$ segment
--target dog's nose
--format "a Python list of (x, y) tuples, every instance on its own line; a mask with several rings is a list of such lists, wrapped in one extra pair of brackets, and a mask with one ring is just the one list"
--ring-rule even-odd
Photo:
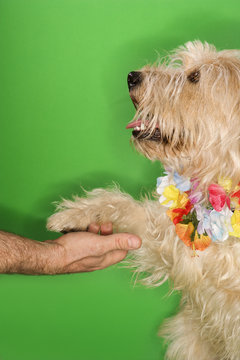
[(128, 74), (127, 83), (128, 81), (128, 86), (129, 90), (136, 86), (136, 85), (140, 84), (142, 79), (141, 72), (137, 71), (133, 71)]

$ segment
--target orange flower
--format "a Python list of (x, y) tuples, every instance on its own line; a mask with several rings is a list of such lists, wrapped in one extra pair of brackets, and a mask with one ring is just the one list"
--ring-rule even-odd
[(187, 246), (191, 246), (192, 241), (191, 240), (191, 234), (192, 234), (194, 230), (194, 226), (191, 221), (187, 224), (183, 224), (179, 223), (176, 224), (176, 232), (178, 236)]
[(194, 240), (194, 241), (191, 240), (191, 236), (194, 230), (194, 226), (191, 221), (187, 224), (182, 224), (180, 223), (176, 224), (176, 232), (179, 237), (187, 246), (192, 247), (192, 249), (203, 251), (205, 249), (210, 245), (211, 241), (210, 237), (202, 234), (200, 236), (197, 231), (195, 231)]
[(202, 234), (200, 236), (197, 231), (195, 231), (194, 242), (195, 249), (198, 250), (202, 251), (204, 250), (210, 245), (211, 241), (210, 237)]

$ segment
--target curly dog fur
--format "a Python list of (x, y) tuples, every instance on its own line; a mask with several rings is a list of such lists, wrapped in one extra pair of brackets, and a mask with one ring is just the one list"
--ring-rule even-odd
[[(192, 257), (191, 250), (176, 236), (175, 227), (166, 213), (166, 209), (157, 201), (149, 200), (137, 201), (117, 189), (111, 190), (95, 189), (84, 198), (76, 198), (72, 201), (64, 200), (58, 207), (57, 212), (50, 217), (48, 224), (49, 230), (58, 231), (85, 230), (91, 222), (103, 223), (111, 221), (117, 231), (127, 231), (139, 235), (143, 242), (142, 247), (134, 253), (133, 264), (139, 273), (147, 274), (144, 280), (147, 285), (159, 285), (169, 278), (174, 282), (174, 288), (182, 291), (181, 311), (174, 317), (166, 321), (161, 330), (161, 335), (167, 338), (169, 342), (166, 358), (170, 360), (240, 360), (240, 242), (238, 238), (231, 236), (224, 242), (213, 242), (206, 250), (199, 252), (197, 257)], [(159, 160), (166, 166), (185, 176), (198, 179), (200, 188), (206, 191), (210, 184), (216, 183), (219, 176), (230, 177), (234, 187), (240, 180), (240, 53), (236, 50), (226, 50), (217, 52), (215, 48), (207, 43), (196, 41), (185, 44), (168, 57), (160, 60), (152, 66), (146, 66), (137, 72), (130, 73), (129, 83), (130, 95), (136, 107), (136, 115), (130, 127), (134, 127), (132, 140), (137, 149), (151, 160)]]

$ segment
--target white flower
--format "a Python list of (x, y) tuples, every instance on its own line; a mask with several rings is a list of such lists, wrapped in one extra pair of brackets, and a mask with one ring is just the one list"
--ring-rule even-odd
[(209, 210), (198, 204), (197, 203), (194, 207), (194, 208), (196, 212), (197, 220), (199, 221), (198, 225), (197, 230), (199, 234), (203, 234), (203, 233), (208, 231), (211, 227), (210, 219), (209, 216), (210, 210)]
[(162, 195), (163, 192), (166, 187), (170, 185), (175, 185), (175, 183), (171, 176), (169, 175), (167, 176), (165, 176), (157, 178), (157, 193), (160, 195)]
[(173, 204), (173, 200), (169, 201), (166, 203), (167, 198), (163, 195), (165, 188), (166, 188), (171, 185), (174, 185), (175, 187), (175, 183), (170, 173), (169, 172), (165, 172), (167, 173), (167, 176), (165, 176), (157, 178), (157, 192), (160, 196), (159, 198), (159, 202), (167, 207), (169, 207)]
[(233, 214), (233, 212), (225, 205), (224, 209), (219, 212), (215, 210), (212, 210), (209, 215), (210, 217), (211, 228), (210, 231), (211, 237), (213, 241), (224, 241), (228, 238), (229, 234), (229, 232), (233, 231), (231, 223), (231, 218)]
[(190, 178), (181, 176), (175, 171), (173, 175), (173, 178), (175, 182), (176, 186), (179, 190), (183, 192), (188, 191), (191, 189), (191, 185)]

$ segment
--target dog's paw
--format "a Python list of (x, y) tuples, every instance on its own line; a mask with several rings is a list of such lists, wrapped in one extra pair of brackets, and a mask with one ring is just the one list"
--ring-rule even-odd
[(63, 200), (57, 207), (57, 212), (51, 216), (48, 220), (47, 225), (48, 230), (59, 232), (64, 232), (62, 233), (77, 231), (86, 231), (90, 223), (96, 223), (101, 224), (104, 222), (112, 221), (108, 218), (109, 212), (105, 211), (108, 207), (108, 204), (106, 202), (106, 192), (103, 190), (94, 191), (87, 194), (90, 196), (83, 198), (75, 197), (73, 201), (69, 200)]
[(64, 233), (76, 231), (86, 231), (88, 226), (91, 222), (95, 222), (95, 221), (94, 217), (90, 218), (90, 214), (86, 212), (82, 209), (76, 208), (68, 209), (64, 209), (59, 211), (51, 216), (50, 217), (47, 222), (47, 229), (51, 231), (61, 232)]
[(78, 231), (86, 231), (89, 224), (90, 224), (90, 220), (88, 216), (87, 218), (82, 211), (78, 209), (66, 209), (54, 214), (48, 219), (47, 225), (47, 229), (51, 231), (60, 232), (64, 233)]
[(92, 223), (96, 223), (100, 225), (110, 221), (116, 228), (120, 227), (124, 232), (129, 227), (133, 214), (135, 214), (140, 207), (129, 195), (122, 193), (116, 188), (112, 191), (101, 189), (96, 189), (90, 192), (86, 193), (87, 197), (83, 198), (75, 197), (74, 201), (68, 200), (63, 200), (63, 202), (58, 205), (57, 210), (58, 212), (54, 214), (48, 219), (47, 228), (52, 231), (61, 232), (82, 231), (86, 231), (88, 226)]

